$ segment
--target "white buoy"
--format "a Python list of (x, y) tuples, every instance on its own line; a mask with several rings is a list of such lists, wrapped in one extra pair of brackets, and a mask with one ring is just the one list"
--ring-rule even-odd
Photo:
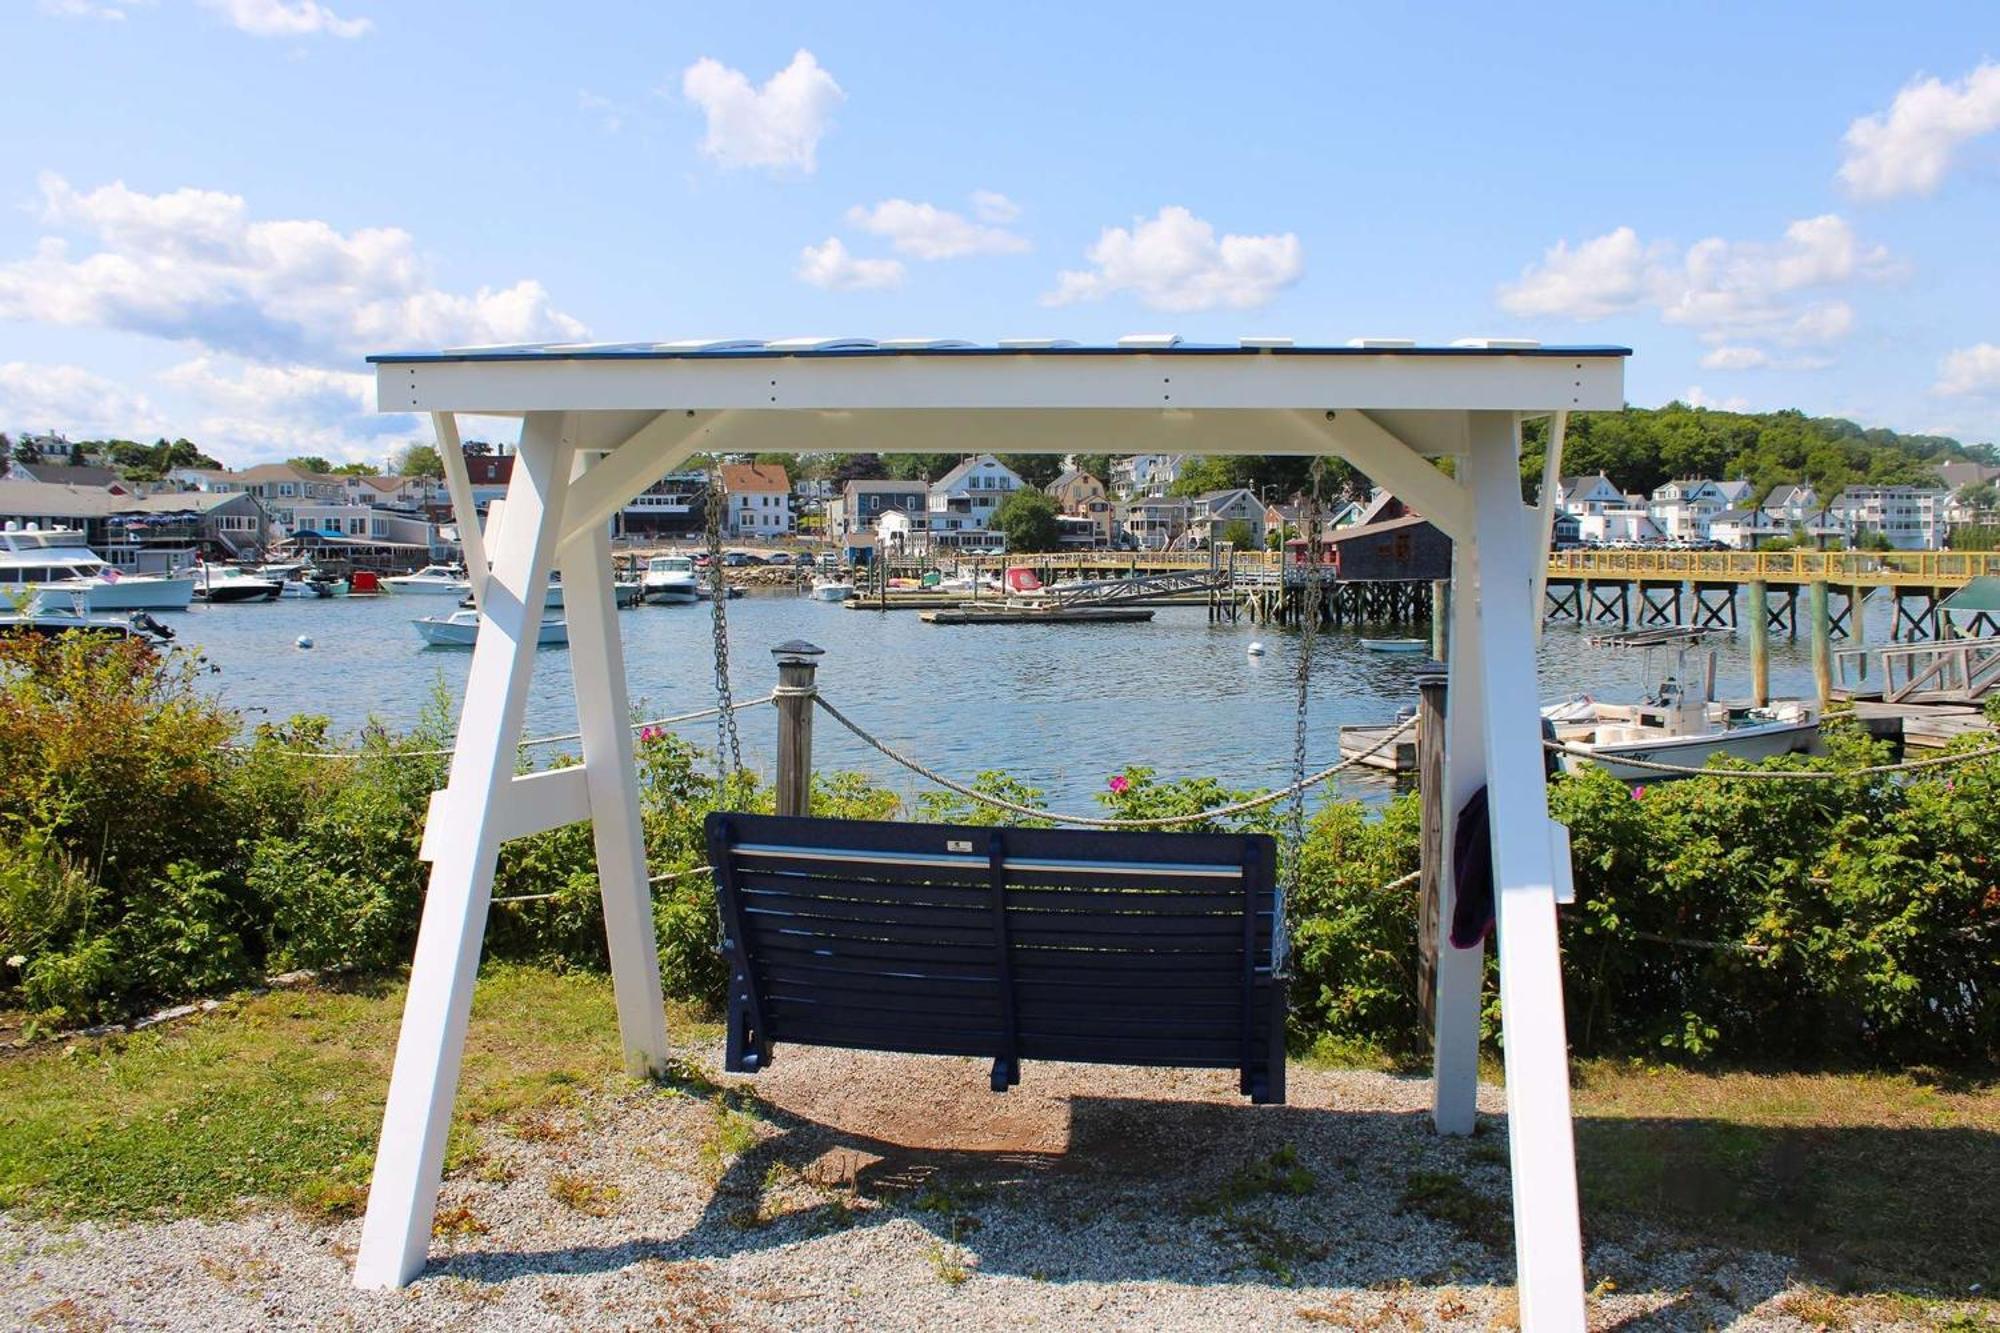
[(1265, 647), (1261, 641), (1254, 641), (1249, 644), (1247, 651), (1249, 656), (1256, 657), (1261, 656), (1265, 654)]
[(296, 646), (301, 649), (311, 649), (314, 645), (313, 641), (309, 636), (299, 635), (295, 641)]

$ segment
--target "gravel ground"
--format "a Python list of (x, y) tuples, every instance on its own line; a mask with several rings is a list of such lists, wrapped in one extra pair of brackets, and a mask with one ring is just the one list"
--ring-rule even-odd
[[(265, 1207), (222, 1221), (59, 1227), (0, 1216), (0, 1322), (10, 1327), (191, 1329), (512, 1328), (1194, 1329), (1227, 1325), (1483, 1329), (1515, 1326), (1500, 1093), (1482, 1089), (1482, 1133), (1469, 1140), (1441, 1140), (1426, 1129), (1427, 1081), (1371, 1073), (1292, 1070), (1289, 1107), (1252, 1108), (1236, 1095), (1233, 1074), (1030, 1064), (1019, 1089), (994, 1097), (980, 1063), (791, 1048), (762, 1077), (586, 1093), (530, 1122), (481, 1128), (479, 1154), (444, 1186), (430, 1268), (406, 1291), (362, 1294), (348, 1285), (359, 1221), (328, 1223)], [(1707, 1249), (1664, 1236), (1594, 1241), (1588, 1256), (1594, 1327), (1808, 1329), (1782, 1308), (1795, 1288), (1787, 1258)], [(1431, 1203), (1405, 1202), (1427, 1182)]]

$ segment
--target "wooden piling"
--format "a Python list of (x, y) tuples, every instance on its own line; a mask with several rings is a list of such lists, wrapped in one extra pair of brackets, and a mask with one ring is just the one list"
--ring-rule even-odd
[(1768, 584), (1763, 579), (1754, 579), (1748, 585), (1748, 615), (1750, 622), (1750, 651), (1753, 704), (1759, 707), (1768, 706), (1770, 695)]
[(1431, 586), (1431, 659), (1441, 662), (1447, 660), (1451, 585), (1449, 580), (1434, 580)]
[(1420, 903), (1418, 915), (1417, 993), (1424, 1030), (1434, 1030), (1439, 924), (1447, 862), (1444, 844), (1446, 805), (1445, 758), (1447, 732), (1446, 703), (1447, 674), (1442, 671), (1428, 671), (1418, 677), (1419, 702), (1416, 739), (1420, 806)]
[(778, 712), (777, 758), (774, 791), (776, 814), (793, 816), (809, 816), (812, 779), (812, 727), (815, 708), (817, 660), (824, 650), (803, 640), (791, 640), (771, 650), (778, 661), (779, 683), (775, 701)]
[(1832, 704), (1832, 670), (1829, 607), (1829, 584), (1825, 579), (1811, 581), (1809, 595), (1809, 621), (1812, 662), (1819, 706), (1823, 711)]

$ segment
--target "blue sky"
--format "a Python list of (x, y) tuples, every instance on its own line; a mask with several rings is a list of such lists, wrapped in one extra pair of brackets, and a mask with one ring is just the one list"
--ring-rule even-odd
[(331, 0), (15, 0), (0, 17), (9, 66), (0, 149), (0, 428), (189, 435), (234, 462), (306, 452), (375, 459), (418, 432), (411, 418), (372, 415), (360, 357), (368, 352), (499, 339), (822, 335), (1100, 338), (1168, 329), (1193, 339), (1514, 336), (1632, 345), (1630, 399), (1803, 410), (1984, 441), (2000, 437), (2000, 16), (1993, 6), (1144, 6), (564, 6)]

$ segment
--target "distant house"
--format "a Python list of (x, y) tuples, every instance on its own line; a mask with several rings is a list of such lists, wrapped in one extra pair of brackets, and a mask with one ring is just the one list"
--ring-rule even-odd
[(251, 554), (262, 548), (266, 519), (256, 497), (243, 493), (129, 495), (98, 488), (25, 481), (11, 477), (0, 480), (0, 524), (76, 529), (88, 545), (109, 562), (126, 569), (151, 570), (186, 562), (199, 550), (225, 557)]
[(628, 501), (621, 509), (617, 522), (618, 534), (635, 537), (684, 537), (706, 532), (709, 474), (704, 470), (687, 470), (667, 474)]
[(1942, 550), (1949, 530), (1948, 511), (1951, 493), (1941, 487), (1897, 486), (1849, 486), (1827, 508), (1844, 519), (1855, 541), (1877, 534), (1896, 550)]
[(1262, 549), (1265, 533), (1264, 506), (1253, 492), (1245, 487), (1208, 492), (1193, 498), (1189, 523), (1191, 540), (1211, 545), (1222, 540), (1224, 532), (1233, 523), (1241, 522), (1250, 530), (1250, 540), (1245, 549)]
[(1669, 538), (1688, 539), (1706, 539), (1709, 520), (1732, 505), (1715, 482), (1704, 478), (1672, 480), (1656, 489), (1650, 497), (1648, 512), (1655, 525)]
[(1602, 471), (1593, 476), (1573, 476), (1559, 479), (1558, 503), (1562, 510), (1579, 516), (1604, 514), (1609, 508), (1622, 506), (1625, 497)]
[(1712, 516), (1709, 522), (1708, 536), (1711, 540), (1738, 550), (1753, 550), (1771, 538), (1786, 535), (1790, 530), (1790, 525), (1763, 509), (1755, 507), (1732, 507)]
[(841, 491), (826, 501), (826, 536), (837, 542), (856, 532), (873, 532), (880, 517), (891, 510), (921, 517), (927, 510), (929, 489), (923, 481), (912, 479), (849, 480)]
[(1020, 476), (990, 454), (984, 454), (965, 460), (930, 486), (927, 496), (926, 515), (934, 545), (987, 545), (995, 515), (1010, 495), (1026, 485)]
[[(1325, 532), (1320, 539), (1320, 562), (1331, 569), (1332, 577), (1352, 581), (1416, 581), (1445, 579), (1451, 577), (1452, 541), (1425, 518), (1407, 515)], [(1302, 536), (1286, 542), (1286, 563), (1296, 565), (1305, 564), (1307, 543)]]
[(1067, 468), (1044, 489), (1062, 514), (1077, 515), (1084, 513), (1086, 504), (1091, 501), (1104, 499), (1108, 493), (1104, 483), (1089, 473), (1076, 468)]
[(36, 482), (47, 484), (109, 489), (121, 494), (127, 492), (117, 471), (113, 468), (100, 466), (81, 466), (50, 462), (24, 462), (16, 458), (10, 463), (6, 475), (9, 480)]
[(1192, 517), (1192, 503), (1184, 497), (1166, 496), (1137, 497), (1126, 503), (1121, 518), (1124, 529), (1138, 547), (1144, 550), (1168, 550), (1185, 540)]
[(1164, 496), (1172, 487), (1185, 460), (1182, 456), (1165, 454), (1143, 454), (1112, 459), (1109, 492), (1122, 499)]
[(783, 466), (751, 464), (724, 464), (720, 470), (720, 480), (726, 500), (726, 534), (736, 539), (773, 540), (789, 535), (793, 527), (790, 480)]
[(515, 456), (510, 453), (473, 454), (469, 452), (463, 455), (476, 508), (483, 513), (494, 499), (504, 499), (511, 476)]

